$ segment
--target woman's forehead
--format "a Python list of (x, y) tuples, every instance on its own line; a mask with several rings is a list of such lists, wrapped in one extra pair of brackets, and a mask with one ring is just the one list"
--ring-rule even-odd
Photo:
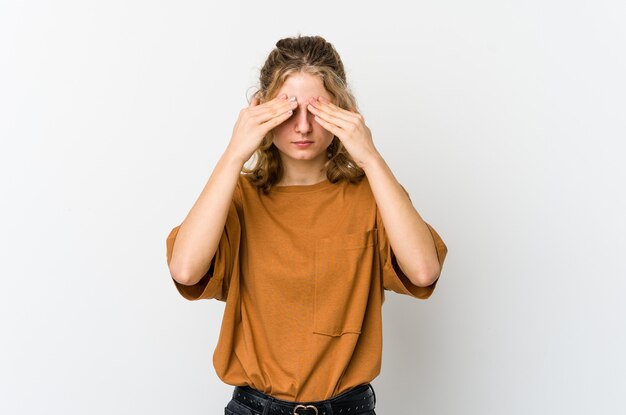
[(307, 100), (313, 97), (322, 96), (330, 100), (330, 95), (324, 87), (322, 80), (317, 76), (299, 73), (289, 76), (285, 81), (279, 90), (277, 94), (285, 93), (291, 96), (295, 96), (300, 100)]

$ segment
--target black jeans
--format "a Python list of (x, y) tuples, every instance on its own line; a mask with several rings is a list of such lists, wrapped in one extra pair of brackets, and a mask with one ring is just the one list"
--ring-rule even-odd
[[(318, 408), (317, 415), (371, 415), (376, 415), (374, 410), (375, 402), (375, 393), (371, 384), (365, 384), (354, 388), (327, 400), (311, 402), (294, 402), (281, 400), (246, 386), (240, 387), (235, 387), (232, 398), (225, 408), (225, 415), (270, 415), (275, 414), (294, 415), (293, 410), (286, 407), (298, 404), (303, 406), (294, 413), (305, 415), (315, 415), (314, 409), (305, 409), (306, 405), (313, 405)], [(360, 405), (365, 402), (369, 405)], [(332, 408), (342, 408), (341, 410), (337, 409)]]

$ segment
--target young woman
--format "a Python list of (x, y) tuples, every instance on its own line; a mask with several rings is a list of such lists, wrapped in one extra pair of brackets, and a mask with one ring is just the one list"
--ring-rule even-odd
[[(235, 388), (225, 414), (374, 414), (375, 394), (370, 382), (381, 370), (382, 338), (381, 309), (386, 289), (426, 300), (433, 292), (448, 249), (436, 231), (418, 215), (408, 195), (376, 149), (371, 134), (348, 87), (342, 62), (334, 47), (319, 36), (279, 39), (260, 72), (260, 86), (248, 107), (241, 110), (228, 145), (200, 195), (183, 222), (172, 230), (167, 239), (167, 262), (176, 288), (187, 300), (214, 299), (226, 302), (221, 329), (213, 360), (218, 377)], [(254, 154), (254, 164), (248, 167), (247, 162)]]

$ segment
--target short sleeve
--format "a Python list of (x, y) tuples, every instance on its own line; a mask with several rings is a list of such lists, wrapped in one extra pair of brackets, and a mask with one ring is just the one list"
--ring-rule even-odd
[[(231, 203), (224, 228), (215, 254), (205, 275), (195, 285), (183, 285), (172, 278), (173, 283), (180, 294), (187, 300), (214, 299), (225, 301), (228, 294), (228, 290), (233, 273), (237, 271), (241, 236), (241, 226), (239, 214), (240, 189), (238, 185)], [(166, 256), (167, 264), (170, 264), (174, 246), (180, 225), (171, 230), (166, 240)]]
[[(430, 297), (434, 290), (439, 279), (435, 280), (431, 285), (424, 287), (414, 285), (402, 271), (398, 264), (385, 230), (379, 211), (377, 210), (376, 219), (378, 231), (378, 245), (381, 261), (383, 285), (385, 290), (389, 290), (421, 299), (426, 299)], [(437, 253), (439, 262), (442, 268), (447, 252), (447, 247), (441, 237), (430, 224), (426, 223), (432, 236)]]

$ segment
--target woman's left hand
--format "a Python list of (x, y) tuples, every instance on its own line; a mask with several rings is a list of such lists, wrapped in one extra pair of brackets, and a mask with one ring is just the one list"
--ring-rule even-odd
[(360, 113), (346, 110), (335, 105), (323, 97), (310, 98), (307, 109), (315, 115), (315, 120), (324, 128), (339, 138), (346, 149), (360, 168), (362, 168), (379, 155), (374, 145), (370, 129), (365, 125), (364, 118)]

